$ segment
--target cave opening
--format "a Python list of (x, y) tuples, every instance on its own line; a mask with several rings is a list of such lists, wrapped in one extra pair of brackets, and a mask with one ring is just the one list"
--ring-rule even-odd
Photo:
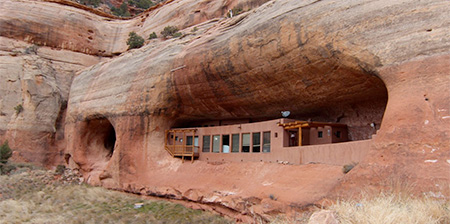
[(114, 151), (114, 149), (116, 141), (116, 134), (113, 126), (109, 123), (108, 128), (107, 126), (106, 136), (104, 140), (104, 146), (105, 148), (108, 152), (107, 157), (111, 157)]
[[(246, 111), (245, 115), (235, 113), (231, 116), (226, 113), (219, 114), (213, 111), (214, 116), (207, 114), (192, 116), (188, 116), (177, 120), (173, 128), (209, 127), (224, 126), (238, 124), (252, 123), (264, 121), (278, 119), (283, 117), (280, 112), (288, 110), (291, 114), (288, 118), (302, 121), (325, 122), (343, 124), (347, 125), (348, 129), (348, 141), (354, 141), (371, 139), (377, 132), (381, 126), (388, 99), (387, 89), (383, 81), (378, 77), (373, 75), (357, 73), (355, 71), (356, 80), (349, 84), (342, 81), (336, 87), (324, 89), (320, 89), (314, 97), (314, 101), (305, 100), (305, 96), (300, 94), (296, 95), (300, 91), (292, 92), (292, 98), (288, 98), (284, 100), (279, 100), (269, 104), (258, 104), (258, 99), (253, 102), (234, 106), (233, 109), (238, 107), (242, 111)], [(262, 99), (271, 94), (272, 90), (268, 90), (266, 95), (259, 96)], [(314, 92), (317, 90), (306, 88), (305, 92), (309, 91)], [(283, 91), (289, 90), (289, 87), (285, 87)], [(318, 85), (317, 88), (323, 88)]]
[(96, 118), (86, 122), (85, 130), (86, 134), (86, 156), (93, 159), (94, 163), (100, 165), (108, 162), (114, 153), (116, 142), (116, 132), (114, 127), (108, 119), (104, 118)]
[[(315, 62), (305, 62), (299, 59), (287, 62), (283, 61), (277, 66), (278, 70), (269, 69), (267, 70), (249, 71), (243, 74), (224, 74), (216, 75), (224, 78), (205, 80), (204, 88), (188, 88), (188, 85), (181, 85), (185, 79), (179, 81), (180, 85), (177, 86), (180, 113), (172, 127), (177, 128), (230, 126), (229, 125), (253, 123), (283, 118), (282, 112), (287, 111), (291, 112), (288, 118), (302, 121), (335, 123), (348, 125), (348, 141), (354, 141), (370, 139), (377, 133), (381, 125), (388, 100), (388, 91), (373, 63), (365, 63), (351, 55), (335, 52), (334, 56), (322, 59), (320, 54)], [(210, 77), (217, 74), (211, 73), (205, 73), (205, 77)], [(224, 73), (219, 64), (216, 70)], [(175, 83), (179, 83), (176, 78)]]

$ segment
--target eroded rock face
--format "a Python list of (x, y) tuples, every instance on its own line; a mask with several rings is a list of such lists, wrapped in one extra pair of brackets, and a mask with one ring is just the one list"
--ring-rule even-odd
[(193, 26), (210, 19), (225, 16), (228, 10), (236, 6), (246, 10), (252, 7), (256, 7), (268, 0), (203, 1), (193, 0), (184, 0), (170, 1), (163, 7), (158, 7), (154, 10), (146, 12), (130, 20), (116, 19), (100, 14), (96, 14), (86, 11), (87, 7), (80, 5), (76, 7), (70, 7), (66, 4), (72, 5), (76, 3), (60, 0), (38, 1), (23, 1), (5, 0), (0, 3), (1, 12), (0, 21), (0, 36), (21, 40), (43, 46), (65, 49), (92, 55), (109, 56), (119, 54), (127, 50), (126, 42), (128, 38), (128, 34), (133, 31), (147, 39), (152, 32), (159, 34), (168, 25), (176, 26), (180, 29)]
[(53, 164), (62, 162), (62, 156), (65, 148), (64, 137), (64, 121), (70, 86), (75, 72), (90, 65), (100, 62), (98, 58), (68, 51), (55, 50), (5, 38), (0, 36), (0, 75), (1, 79), (0, 86), (0, 139), (9, 141), (10, 146), (14, 149), (18, 149), (18, 159), (43, 164)]
[[(450, 114), (450, 40), (448, 34), (450, 30), (450, 7), (446, 1), (302, 1), (272, 1), (256, 8), (262, 1), (187, 1), (176, 1), (131, 20), (117, 21), (94, 16), (81, 10), (48, 3), (35, 2), (35, 7), (51, 12), (57, 9), (65, 16), (49, 19), (49, 27), (67, 21), (67, 27), (83, 26), (69, 32), (64, 26), (41, 41), (38, 34), (48, 25), (37, 24), (14, 33), (3, 31), (1, 35), (95, 55), (111, 55), (124, 51), (128, 32), (135, 31), (145, 36), (168, 25), (181, 24), (186, 35), (178, 39), (148, 41), (141, 49), (132, 50), (110, 60), (99, 63), (80, 72), (71, 85), (64, 131), (64, 141), (71, 166), (79, 167), (89, 183), (145, 194), (193, 200), (205, 203), (213, 202), (238, 211), (263, 213), (286, 212), (288, 203), (299, 208), (327, 196), (334, 186), (333, 195), (351, 195), (366, 184), (375, 187), (386, 187), (384, 180), (388, 178), (417, 184), (419, 191), (435, 190), (436, 182), (448, 183)], [(295, 118), (347, 123), (351, 140), (367, 139), (377, 132), (373, 148), (366, 160), (343, 178), (339, 167), (323, 165), (285, 166), (274, 164), (209, 164), (198, 161), (193, 164), (182, 164), (163, 150), (164, 130), (177, 126), (187, 126), (198, 121), (248, 118), (258, 120), (278, 117), (281, 110), (290, 110)], [(47, 111), (60, 111), (67, 94), (58, 83), (58, 72), (53, 72), (51, 64), (39, 57), (37, 56), (7, 56), (8, 65), (30, 61), (32, 66), (21, 75), (19, 66), (4, 66), (14, 72), (1, 74), (9, 80), (1, 90), (12, 96), (3, 102), (1, 108), (10, 108), (21, 101), (15, 98), (23, 94), (25, 110), (17, 116), (12, 109), (7, 109), (8, 125), (20, 122), (20, 115), (30, 120), (30, 127), (38, 126), (37, 112), (24, 116), (28, 108), (38, 108), (40, 102), (47, 106), (41, 112), (48, 115), (40, 133), (52, 133), (59, 117)], [(254, 4), (254, 9), (232, 18), (214, 19), (238, 4), (248, 6)], [(11, 25), (26, 27), (23, 23), (16, 24), (6, 15), (0, 22), (0, 30), (12, 30)], [(10, 11), (19, 6), (26, 8), (28, 2), (3, 1), (0, 6)], [(306, 175), (322, 187), (299, 184)], [(273, 191), (283, 192), (276, 203), (266, 199)], [(19, 85), (16, 80), (34, 74)], [(86, 36), (92, 27), (92, 41)], [(43, 80), (45, 88), (35, 88)], [(79, 58), (90, 58), (83, 53)], [(42, 79), (37, 73), (46, 73)], [(19, 90), (23, 88), (31, 97)], [(56, 132), (64, 129), (56, 127)]]
[[(350, 134), (354, 140), (370, 137), (373, 133), (369, 126), (370, 122), (379, 127), (372, 156), (377, 157), (384, 150), (395, 150), (394, 142), (412, 150), (425, 146), (439, 145), (443, 158), (448, 152), (448, 121), (445, 114), (449, 104), (448, 95), (444, 90), (449, 83), (448, 58), (449, 49), (446, 23), (450, 18), (444, 12), (449, 9), (445, 2), (436, 1), (424, 3), (410, 2), (330, 2), (324, 1), (314, 2), (285, 1), (281, 2), (271, 2), (237, 17), (204, 24), (200, 30), (201, 36), (191, 35), (175, 40), (168, 40), (163, 44), (155, 43), (127, 53), (111, 62), (97, 65), (82, 72), (73, 82), (69, 107), (67, 133), (70, 133), (68, 149), (71, 153), (86, 150), (84, 145), (78, 146), (79, 126), (99, 116), (105, 116), (114, 126), (118, 135), (115, 150), (109, 166), (105, 171), (110, 179), (101, 179), (109, 185), (120, 187), (124, 184), (151, 185), (156, 181), (150, 170), (171, 169), (164, 162), (168, 156), (163, 149), (163, 131), (173, 126), (182, 126), (194, 120), (242, 118), (264, 119), (278, 116), (279, 111), (288, 109), (298, 117), (347, 122), (350, 128)], [(372, 171), (368, 166), (374, 158), (369, 158), (360, 167), (361, 175), (368, 175), (366, 182), (370, 184)], [(406, 157), (399, 156), (405, 165), (411, 159), (419, 163), (423, 159), (411, 152)], [(341, 187), (361, 180), (356, 170)], [(439, 175), (432, 175), (422, 178), (422, 187)], [(384, 167), (396, 166), (393, 158), (388, 153), (389, 161)], [(78, 164), (88, 158), (73, 158)], [(432, 130), (434, 126), (439, 127), (439, 134)], [(414, 71), (407, 67), (418, 67)], [(378, 169), (383, 169), (381, 165), (377, 164)]]
[[(228, 8), (238, 6), (246, 10), (266, 2), (262, 0), (217, 2), (211, 3), (204, 1), (166, 1), (167, 7), (159, 6), (155, 9), (131, 20), (116, 19), (112, 16), (105, 17), (102, 13), (93, 11), (87, 7), (63, 0), (35, 1), (8, 1), (0, 2), (0, 45), (2, 61), (0, 75), (6, 81), (0, 83), (2, 94), (0, 98), (0, 120), (1, 126), (0, 139), (9, 139), (14, 148), (26, 154), (24, 157), (16, 156), (22, 160), (35, 162), (49, 165), (55, 165), (63, 160), (65, 146), (64, 133), (65, 114), (70, 86), (75, 73), (91, 65), (99, 63), (105, 59), (97, 56), (110, 56), (119, 54), (127, 49), (126, 41), (129, 32), (134, 31), (146, 37), (153, 32), (159, 33), (166, 25), (176, 25), (180, 28), (191, 26), (209, 19), (225, 15)], [(15, 114), (14, 108), (22, 104), (23, 112)]]

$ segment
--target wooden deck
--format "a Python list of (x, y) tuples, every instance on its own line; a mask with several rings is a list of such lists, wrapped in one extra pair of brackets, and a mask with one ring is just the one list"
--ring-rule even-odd
[[(194, 141), (196, 129), (174, 129), (170, 130), (166, 130), (165, 133), (165, 150), (173, 157), (181, 157), (183, 163), (185, 159), (185, 157), (190, 157), (191, 161), (193, 162), (195, 158), (199, 158), (199, 152), (198, 154), (199, 147), (197, 146), (191, 145), (187, 145), (186, 137), (188, 136), (192, 136), (192, 142), (193, 140)], [(177, 142), (175, 138), (176, 133), (182, 133), (184, 141), (181, 144), (177, 145), (176, 142)], [(171, 134), (171, 137), (168, 135)]]
[(166, 145), (165, 148), (169, 153), (172, 157), (181, 157), (183, 162), (184, 162), (185, 157), (190, 157), (190, 158), (193, 163), (193, 160), (199, 156), (198, 149), (199, 148), (195, 146), (177, 145)]

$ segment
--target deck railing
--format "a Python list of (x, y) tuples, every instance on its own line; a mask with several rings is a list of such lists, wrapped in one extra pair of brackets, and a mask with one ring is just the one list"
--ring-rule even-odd
[(198, 153), (199, 146), (179, 145), (166, 145), (166, 150), (171, 154), (174, 156), (179, 156), (183, 155), (188, 156), (191, 154)]

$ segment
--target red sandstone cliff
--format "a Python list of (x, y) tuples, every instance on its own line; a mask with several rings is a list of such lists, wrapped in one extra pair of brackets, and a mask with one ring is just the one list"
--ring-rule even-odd
[[(16, 81), (7, 82), (0, 90), (10, 97), (3, 97), (2, 115), (2, 139), (14, 138), (16, 148), (24, 148), (23, 154), (40, 154), (52, 146), (45, 142), (55, 140), (51, 133), (65, 133), (59, 151), (71, 155), (71, 165), (80, 167), (91, 183), (146, 194), (154, 194), (205, 202), (216, 202), (238, 211), (264, 213), (283, 210), (281, 204), (302, 205), (316, 201), (330, 192), (334, 195), (345, 195), (364, 186), (384, 187), (387, 179), (417, 184), (417, 191), (440, 191), (436, 183), (449, 183), (450, 149), (450, 38), (450, 5), (445, 1), (356, 1), (352, 2), (310, 1), (271, 1), (258, 7), (263, 1), (185, 1), (171, 3), (130, 20), (112, 20), (64, 5), (34, 1), (5, 1), (1, 2), (0, 31), (3, 58), (17, 65), (17, 77), (24, 77), (20, 86)], [(342, 122), (348, 124), (352, 140), (368, 138), (371, 134), (370, 123), (381, 124), (369, 156), (345, 177), (340, 174), (340, 168), (326, 165), (282, 166), (271, 164), (229, 164), (214, 165), (201, 162), (182, 164), (163, 150), (163, 131), (173, 126), (182, 126), (194, 120), (245, 118), (264, 119), (277, 117), (279, 112), (287, 109), (300, 118)], [(145, 36), (166, 26), (179, 24), (186, 35), (178, 39), (150, 41), (143, 47), (102, 62), (89, 55), (111, 56), (125, 51), (127, 34), (132, 31)], [(69, 53), (60, 57), (42, 56), (44, 49), (52, 55), (59, 51), (43, 47), (36, 55), (13, 55), (9, 37), (21, 40), (15, 49), (27, 46), (23, 41), (82, 53)], [(101, 144), (112, 128), (116, 139), (112, 158)], [(239, 4), (253, 9), (233, 18), (223, 18), (227, 10)], [(71, 56), (86, 60), (73, 67), (36, 66), (42, 62), (72, 64)], [(56, 126), (63, 102), (69, 99), (65, 125)], [(37, 73), (45, 74), (46, 92), (33, 93), (41, 78)], [(42, 98), (51, 99), (42, 110), (30, 102)], [(15, 117), (12, 107), (22, 101), (25, 106), (24, 112)], [(272, 191), (281, 192), (277, 203), (265, 199)], [(37, 142), (43, 145), (33, 152), (31, 145)], [(20, 70), (29, 64), (40, 69)], [(1, 77), (8, 77), (9, 72), (0, 72)], [(72, 73), (81, 71), (71, 82)], [(5, 65), (4, 70), (11, 70), (12, 66)], [(47, 140), (39, 135), (50, 135)], [(57, 82), (61, 76), (67, 80)], [(199, 31), (192, 32), (194, 25)]]

